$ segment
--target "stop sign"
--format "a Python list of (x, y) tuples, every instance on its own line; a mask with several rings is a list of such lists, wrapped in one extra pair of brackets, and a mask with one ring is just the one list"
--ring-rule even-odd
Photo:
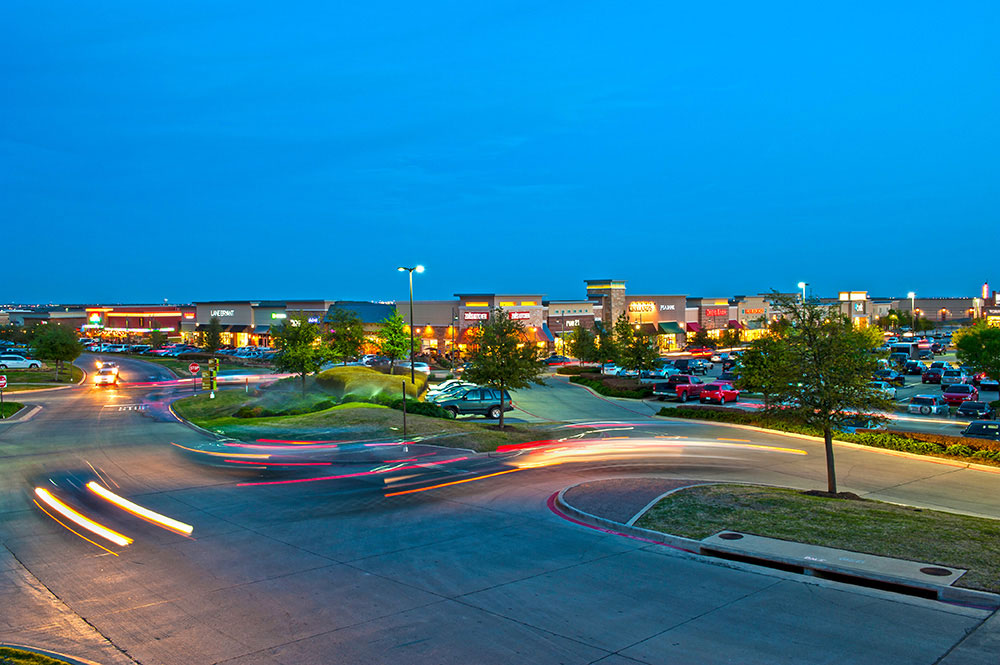
[(0, 375), (0, 390), (4, 389), (6, 387), (7, 383), (7, 379), (5, 375)]
[(199, 363), (192, 362), (189, 366), (188, 368), (191, 374), (195, 374), (199, 371), (200, 367)]

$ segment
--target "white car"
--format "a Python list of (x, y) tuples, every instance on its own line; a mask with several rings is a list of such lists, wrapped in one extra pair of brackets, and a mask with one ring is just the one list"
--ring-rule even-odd
[(95, 385), (113, 385), (117, 384), (118, 378), (118, 372), (117, 367), (101, 367), (94, 377), (94, 381)]
[[(417, 372), (428, 374), (431, 372), (430, 367), (427, 363), (419, 362), (412, 363), (413, 369)], [(396, 365), (397, 367), (405, 369), (409, 369), (412, 364), (408, 361), (402, 361)]]
[(451, 386), (465, 382), (459, 379), (448, 379), (431, 387), (427, 392), (428, 395), (436, 395), (450, 388)]
[(27, 359), (21, 355), (9, 354), (2, 354), (0, 357), (0, 369), (37, 369), (41, 367), (40, 361), (32, 359)]
[(884, 381), (869, 381), (869, 386), (873, 389), (880, 391), (889, 399), (895, 400), (897, 397), (897, 388)]

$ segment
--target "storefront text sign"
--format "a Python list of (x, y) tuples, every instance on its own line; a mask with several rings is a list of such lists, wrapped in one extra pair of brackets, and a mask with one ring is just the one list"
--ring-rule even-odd
[(488, 312), (480, 312), (468, 311), (464, 313), (464, 320), (468, 321), (475, 320), (488, 320)]
[(728, 309), (716, 308), (705, 309), (705, 315), (710, 317), (723, 316), (728, 315)]
[(530, 312), (526, 311), (516, 311), (512, 312), (509, 312), (509, 318), (515, 320), (525, 320), (530, 319)]
[(651, 312), (655, 311), (655, 305), (653, 302), (635, 301), (629, 303), (629, 311), (637, 313), (640, 312)]
[(211, 316), (216, 317), (231, 317), (235, 315), (235, 310), (211, 310)]
[(661, 304), (659, 307), (660, 311), (675, 311), (677, 307), (673, 304)]

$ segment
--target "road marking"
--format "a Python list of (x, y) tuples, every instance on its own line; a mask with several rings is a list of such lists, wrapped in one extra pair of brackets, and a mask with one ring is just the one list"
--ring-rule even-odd
[(102, 406), (102, 409), (114, 409), (116, 406), (118, 411), (137, 411), (146, 410), (149, 406), (145, 404), (131, 404), (123, 405), (107, 404)]

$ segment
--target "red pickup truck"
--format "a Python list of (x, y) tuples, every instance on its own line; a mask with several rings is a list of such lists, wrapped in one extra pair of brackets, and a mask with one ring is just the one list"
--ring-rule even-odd
[(667, 398), (676, 398), (682, 402), (686, 402), (690, 399), (698, 399), (705, 385), (701, 379), (694, 376), (683, 374), (669, 376), (667, 381), (654, 384), (653, 395), (659, 398), (661, 401)]

